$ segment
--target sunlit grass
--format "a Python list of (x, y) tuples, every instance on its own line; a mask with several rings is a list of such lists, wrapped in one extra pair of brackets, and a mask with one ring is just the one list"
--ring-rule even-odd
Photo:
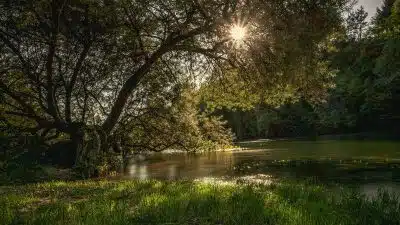
[(357, 193), (347, 190), (339, 193), (322, 186), (311, 183), (283, 183), (266, 185), (242, 182), (228, 185), (218, 183), (182, 181), (177, 182), (143, 181), (82, 181), (78, 182), (54, 182), (17, 186), (0, 186), (0, 224), (175, 224), (348, 224), (400, 224), (400, 208), (399, 199), (382, 191), (376, 199), (369, 200)]

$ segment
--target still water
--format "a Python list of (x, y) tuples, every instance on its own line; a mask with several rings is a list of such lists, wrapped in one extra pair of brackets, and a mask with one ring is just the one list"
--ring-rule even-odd
[(378, 189), (382, 187), (391, 191), (400, 193), (400, 142), (377, 141), (279, 141), (264, 141), (243, 142), (238, 144), (246, 150), (200, 153), (195, 154), (179, 153), (171, 153), (155, 154), (145, 158), (141, 157), (132, 158), (130, 162), (125, 169), (126, 178), (143, 179), (162, 179), (166, 180), (211, 178), (226, 179), (254, 176), (263, 177), (270, 180), (288, 179), (305, 180), (310, 180), (323, 183), (337, 183), (350, 186), (356, 186), (364, 193), (371, 196), (375, 195)]

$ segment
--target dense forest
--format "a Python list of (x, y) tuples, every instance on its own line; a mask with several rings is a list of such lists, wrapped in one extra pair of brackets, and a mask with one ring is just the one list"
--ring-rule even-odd
[(84, 0), (54, 0), (22, 1), (1, 1), (0, 6), (0, 171), (14, 171), (38, 164), (51, 164), (75, 169), (84, 177), (96, 176), (114, 171), (129, 154), (143, 152), (160, 152), (167, 149), (179, 149), (188, 151), (213, 150), (231, 146), (234, 140), (261, 138), (293, 137), (362, 132), (377, 132), (398, 133), (400, 109), (396, 107), (400, 99), (400, 0), (386, 0), (372, 21), (368, 21), (364, 8), (354, 9), (354, 1), (338, 0), (263, 1), (259, 0), (244, 1), (222, 0), (215, 1), (109, 0), (100, 1)]
[[(366, 133), (390, 137), (399, 137), (400, 115), (400, 88), (400, 2), (393, 0), (385, 0), (371, 21), (368, 20), (368, 15), (364, 8), (352, 9), (344, 19), (340, 28), (330, 35), (330, 40), (319, 59), (327, 63), (325, 84), (330, 83), (328, 87), (316, 98), (308, 93), (300, 92), (287, 98), (276, 105), (259, 98), (253, 108), (221, 106), (219, 112), (229, 123), (238, 139), (301, 137), (315, 137), (319, 135), (335, 134)], [(317, 86), (307, 85), (307, 91), (312, 93)]]

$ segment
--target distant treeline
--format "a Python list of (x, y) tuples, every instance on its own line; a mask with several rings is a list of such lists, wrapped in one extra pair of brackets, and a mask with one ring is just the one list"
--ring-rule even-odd
[(273, 107), (263, 103), (250, 110), (229, 110), (225, 109), (220, 111), (228, 121), (235, 134), (237, 139), (296, 137), (366, 132), (391, 136), (400, 134), (400, 1), (386, 0), (370, 23), (367, 22), (367, 14), (363, 8), (353, 11), (344, 22), (343, 29), (336, 34), (330, 51), (325, 53), (324, 57), (329, 60), (329, 69), (335, 74), (332, 87), (328, 91), (327, 96), (320, 101), (311, 101), (305, 96), (285, 103), (279, 107)]

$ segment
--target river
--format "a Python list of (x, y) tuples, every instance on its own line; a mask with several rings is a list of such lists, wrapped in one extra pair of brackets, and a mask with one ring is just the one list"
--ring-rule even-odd
[(125, 169), (125, 177), (135, 179), (161, 179), (166, 180), (189, 179), (226, 179), (256, 177), (274, 181), (282, 179), (303, 180), (309, 180), (326, 184), (338, 184), (357, 188), (368, 196), (377, 195), (378, 189), (383, 188), (393, 192), (400, 193), (400, 142), (388, 141), (359, 141), (339, 140), (307, 141), (276, 141), (260, 140), (240, 143), (238, 144), (245, 149), (234, 151), (225, 151), (190, 154), (186, 153), (170, 153), (154, 154), (145, 158), (133, 158)]

